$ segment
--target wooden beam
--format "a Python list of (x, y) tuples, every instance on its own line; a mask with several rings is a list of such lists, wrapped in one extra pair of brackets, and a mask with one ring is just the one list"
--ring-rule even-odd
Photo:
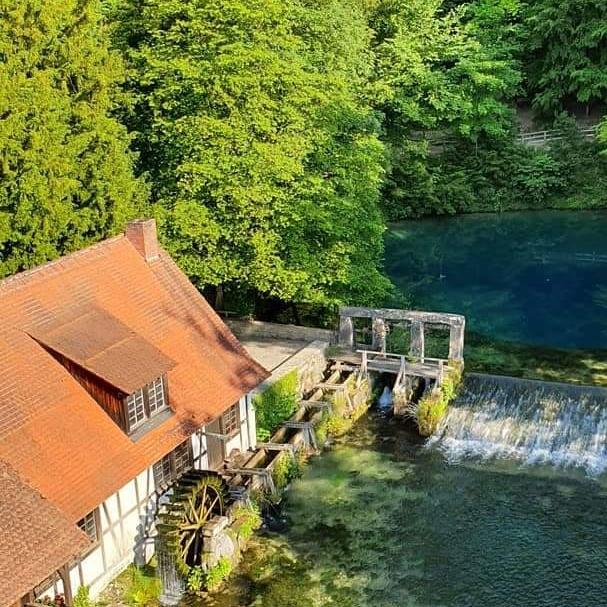
[(331, 404), (329, 402), (320, 400), (321, 401), (303, 400), (299, 404), (307, 408), (316, 409), (328, 410), (331, 408)]
[(343, 389), (347, 385), (344, 383), (340, 384), (320, 383), (316, 384), (315, 388), (319, 389), (328, 390), (336, 390)]
[(294, 444), (286, 443), (281, 443), (264, 442), (256, 444), (258, 449), (264, 449), (270, 451), (290, 451), (292, 454), (295, 450)]

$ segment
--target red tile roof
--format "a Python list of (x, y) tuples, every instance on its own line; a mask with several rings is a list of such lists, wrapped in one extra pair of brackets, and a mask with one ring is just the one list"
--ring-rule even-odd
[(0, 485), (1, 489), (0, 516), (2, 535), (0, 543), (0, 605), (10, 605), (18, 600), (34, 586), (41, 583), (54, 571), (60, 568), (70, 559), (90, 546), (88, 538), (55, 506), (21, 481), (15, 471), (5, 462), (0, 461)]
[[(215, 418), (267, 377), (267, 372), (251, 358), (203, 298), (163, 250), (153, 261), (146, 261), (127, 237), (120, 236), (0, 282), (0, 370), (0, 458), (10, 463), (20, 477), (56, 505), (74, 523), (126, 483), (188, 437), (195, 429)], [(84, 330), (102, 316), (116, 320), (111, 329), (117, 336), (124, 330), (146, 342), (165, 360), (175, 361), (168, 373), (170, 403), (175, 415), (133, 443), (64, 367), (31, 336), (38, 336), (70, 350), (81, 348), (80, 356), (84, 359), (98, 350), (104, 353), (102, 336), (83, 335), (80, 346), (71, 329)], [(110, 356), (99, 365), (105, 369), (121, 361)], [(0, 544), (4, 527), (0, 521)]]
[(126, 394), (130, 394), (154, 380), (175, 366), (175, 362), (166, 356), (158, 349), (104, 310), (94, 307), (90, 311), (57, 326), (44, 326), (34, 330), (31, 334), (35, 339), (51, 350), (64, 356)]

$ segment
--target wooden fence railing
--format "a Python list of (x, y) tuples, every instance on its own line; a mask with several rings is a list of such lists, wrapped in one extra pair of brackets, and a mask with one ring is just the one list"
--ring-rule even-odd
[[(563, 139), (565, 136), (564, 131), (556, 130), (547, 130), (522, 133), (518, 135), (517, 140), (526, 145), (539, 147), (547, 144), (551, 142)], [(440, 154), (445, 148), (457, 142), (456, 138), (437, 133), (438, 134), (425, 134), (430, 146), (429, 150), (431, 154)], [(579, 128), (580, 135), (588, 139), (593, 139), (596, 137), (599, 124), (587, 127)]]
[[(521, 133), (517, 139), (522, 143), (534, 146), (541, 146), (553, 141), (557, 141), (563, 139), (565, 136), (563, 132), (559, 130), (546, 130), (527, 133)], [(589, 139), (593, 139), (597, 136), (598, 125), (579, 129), (580, 134)]]

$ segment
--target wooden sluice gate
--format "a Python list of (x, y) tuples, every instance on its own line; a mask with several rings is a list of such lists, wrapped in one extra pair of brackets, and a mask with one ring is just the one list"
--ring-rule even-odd
[[(463, 363), (465, 318), (461, 315), (392, 309), (380, 309), (347, 307), (340, 309), (340, 319), (338, 345), (341, 351), (334, 358), (338, 368), (359, 373), (359, 379), (371, 373), (396, 375), (392, 389), (400, 398), (394, 400), (394, 413), (408, 415), (411, 409), (411, 399), (417, 385), (425, 392), (438, 390), (446, 377), (462, 368)], [(448, 354), (446, 358), (426, 357), (426, 331), (428, 327), (448, 330)], [(388, 334), (396, 327), (409, 332), (409, 352), (388, 352)], [(371, 343), (357, 341), (357, 321), (366, 323), (366, 337), (371, 336)]]
[[(458, 315), (386, 309), (356, 308), (349, 307), (340, 309), (340, 325), (336, 340), (337, 352), (327, 356), (329, 365), (324, 379), (317, 383), (312, 391), (299, 400), (299, 407), (292, 417), (281, 424), (268, 441), (258, 443), (256, 450), (243, 461), (229, 465), (221, 472), (231, 485), (275, 491), (272, 471), (281, 454), (286, 451), (294, 458), (299, 450), (318, 451), (315, 429), (326, 414), (331, 412), (336, 395), (343, 394), (342, 404), (345, 415), (351, 415), (356, 409), (356, 398), (352, 398), (347, 385), (353, 375), (355, 387), (359, 387), (373, 373), (394, 375), (393, 391), (400, 394), (400, 399), (394, 399), (394, 414), (407, 414), (411, 396), (420, 384), (425, 391), (438, 389), (446, 377), (463, 363), (465, 318)], [(441, 327), (449, 331), (449, 353), (447, 358), (426, 357), (426, 327)], [(394, 326), (407, 327), (410, 332), (410, 346), (408, 353), (392, 353), (387, 351), (387, 337)], [(363, 319), (368, 326), (372, 344), (357, 341), (356, 321)]]

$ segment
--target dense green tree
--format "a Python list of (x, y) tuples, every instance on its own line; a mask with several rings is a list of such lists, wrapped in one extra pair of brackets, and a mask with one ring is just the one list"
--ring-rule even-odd
[(590, 106), (597, 103), (603, 104), (607, 93), (607, 2), (593, 0), (528, 0), (523, 15), (523, 26), (525, 42), (525, 52), (528, 59), (526, 68), (531, 96), (535, 107), (546, 114), (556, 114), (569, 102), (576, 102)]
[(209, 0), (130, 0), (119, 16), (117, 39), (133, 70), (131, 88), (137, 99), (128, 123), (139, 133), (135, 142), (141, 154), (141, 169), (149, 174), (153, 187), (153, 196), (166, 244), (186, 272), (199, 284), (243, 290), (288, 301), (332, 302), (345, 300), (376, 301), (385, 294), (388, 283), (380, 273), (383, 223), (378, 207), (383, 155), (375, 114), (361, 101), (369, 65), (365, 41), (369, 38), (363, 12), (336, 1), (225, 0), (220, 6)]
[(387, 0), (378, 3), (372, 16), (372, 22), (376, 35), (377, 80), (376, 85), (378, 107), (382, 108), (386, 117), (385, 128), (391, 151), (389, 172), (385, 192), (385, 207), (389, 217), (398, 218), (438, 211), (430, 165), (428, 139), (460, 138), (474, 142), (484, 138), (507, 138), (512, 130), (512, 111), (509, 103), (516, 92), (520, 81), (520, 69), (508, 45), (493, 39), (490, 44), (483, 45), (481, 39), (487, 37), (483, 26), (491, 19), (494, 28), (507, 18), (508, 12), (504, 7), (494, 10), (488, 6), (489, 0), (476, 3), (473, 13), (471, 6), (461, 6), (445, 13), (440, 0)]
[(107, 236), (121, 228), (128, 217), (135, 213), (145, 194), (142, 185), (133, 178), (129, 138), (125, 129), (111, 115), (115, 107), (117, 86), (123, 78), (123, 69), (119, 55), (108, 50), (108, 38), (101, 20), (97, 0), (0, 0), (0, 276), (38, 264)]

